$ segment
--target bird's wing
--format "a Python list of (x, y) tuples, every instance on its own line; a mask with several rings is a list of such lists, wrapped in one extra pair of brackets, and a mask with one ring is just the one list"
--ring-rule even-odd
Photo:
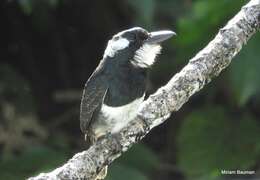
[(85, 85), (81, 101), (80, 114), (80, 127), (83, 133), (87, 134), (89, 129), (89, 126), (91, 123), (92, 118), (93, 114), (97, 108), (99, 108), (103, 101), (106, 94), (108, 88), (105, 81), (103, 79), (100, 74), (99, 69), (97, 69), (92, 75), (89, 79)]

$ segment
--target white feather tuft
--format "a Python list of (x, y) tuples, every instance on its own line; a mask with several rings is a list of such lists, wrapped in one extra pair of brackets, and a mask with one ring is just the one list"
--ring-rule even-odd
[(110, 57), (114, 57), (117, 52), (118, 51), (123, 49), (127, 47), (128, 47), (129, 43), (129, 41), (125, 38), (121, 38), (117, 40), (109, 40), (108, 43), (106, 50), (105, 49), (104, 57), (108, 56)]
[(157, 55), (160, 54), (161, 48), (161, 46), (157, 44), (144, 44), (141, 48), (136, 51), (134, 58), (131, 62), (133, 65), (139, 67), (144, 68), (148, 68), (154, 64), (155, 60)]

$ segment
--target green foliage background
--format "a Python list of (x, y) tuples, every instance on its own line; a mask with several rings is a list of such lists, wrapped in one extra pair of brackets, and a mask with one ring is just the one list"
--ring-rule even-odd
[[(177, 72), (201, 49), (211, 40), (221, 27), (225, 25), (230, 18), (234, 16), (248, 0), (144, 0), (78, 1), (60, 0), (3, 0), (0, 5), (2, 27), (0, 35), (2, 39), (0, 57), (0, 179), (23, 179), (52, 169), (62, 164), (75, 153), (82, 150), (86, 147), (79, 129), (78, 114), (81, 90), (85, 82), (98, 63), (107, 41), (111, 35), (123, 29), (134, 26), (141, 26), (149, 30), (162, 29), (171, 29), (177, 32), (178, 36), (163, 44), (164, 51), (150, 73), (151, 81), (148, 91), (151, 93), (164, 84)], [(260, 36), (258, 32), (244, 47), (225, 72), (197, 94), (165, 123), (151, 132), (143, 142), (134, 146), (110, 167), (106, 180), (112, 180), (199, 179), (242, 179), (260, 178), (260, 70), (260, 54), (259, 50)], [(221, 174), (221, 170), (256, 170), (256, 175), (234, 176), (225, 176)]]

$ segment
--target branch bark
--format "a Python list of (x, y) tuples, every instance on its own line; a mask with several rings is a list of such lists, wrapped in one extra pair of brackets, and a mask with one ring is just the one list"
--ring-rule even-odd
[(250, 38), (254, 34), (260, 29), (260, 0), (252, 0), (247, 4), (245, 5), (237, 15), (230, 20), (224, 28), (220, 29), (215, 38), (202, 50), (194, 57), (190, 59), (189, 63), (164, 86), (159, 89), (156, 93), (150, 96), (147, 100), (143, 102), (139, 110), (139, 113), (135, 120), (130, 123), (117, 134), (108, 136), (98, 141), (87, 150), (76, 154), (67, 162), (62, 166), (48, 173), (42, 173), (35, 177), (29, 178), (29, 180), (62, 179), (83, 179), (90, 180), (94, 179), (99, 171), (105, 166), (110, 164), (124, 152), (141, 139), (153, 128), (164, 122), (169, 117), (171, 113), (179, 110), (185, 102), (187, 102), (193, 94), (200, 90), (230, 64), (231, 61), (234, 57), (242, 48), (242, 47)]

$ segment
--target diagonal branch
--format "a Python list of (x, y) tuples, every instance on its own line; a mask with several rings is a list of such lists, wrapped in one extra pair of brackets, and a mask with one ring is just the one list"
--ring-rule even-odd
[(169, 117), (171, 113), (180, 109), (184, 103), (188, 101), (193, 94), (201, 89), (229, 65), (234, 56), (240, 51), (242, 47), (250, 38), (254, 34), (260, 29), (260, 0), (251, 0), (248, 4), (244, 6), (238, 14), (229, 21), (225, 27), (221, 29), (214, 39), (202, 50), (193, 58), (189, 62), (182, 70), (178, 73), (164, 86), (159, 89), (156, 93), (152, 95), (144, 102), (140, 108), (138, 117), (117, 134), (108, 136), (98, 141), (87, 150), (75, 155), (67, 162), (62, 166), (48, 173), (42, 173), (36, 177), (28, 178), (31, 180), (59, 179), (85, 179), (90, 180), (94, 179), (99, 171), (105, 166), (111, 163), (130, 147), (145, 136), (151, 129), (165, 121)]

